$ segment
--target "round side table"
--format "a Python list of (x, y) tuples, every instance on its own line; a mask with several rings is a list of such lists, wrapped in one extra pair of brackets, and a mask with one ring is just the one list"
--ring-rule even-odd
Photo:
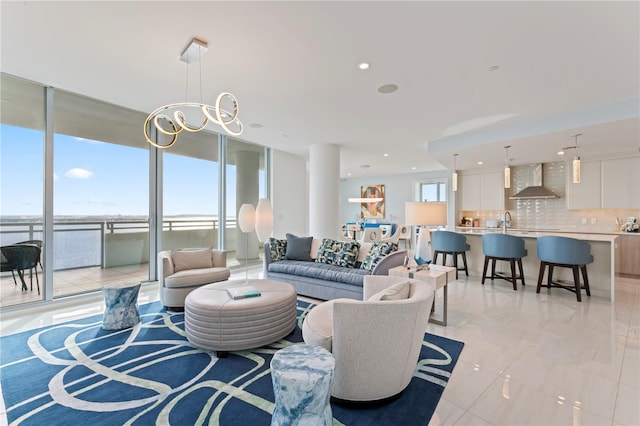
[(276, 352), (270, 364), (275, 397), (275, 406), (272, 417), (271, 425), (319, 425), (332, 426), (333, 420), (330, 402), (330, 397), (335, 365), (335, 359), (329, 351), (321, 347), (301, 344), (287, 347)]
[(105, 330), (120, 330), (132, 327), (140, 322), (139, 313), (137, 307), (137, 300), (141, 283), (135, 284), (108, 284), (103, 286), (102, 289), (105, 301), (105, 309), (102, 328)]

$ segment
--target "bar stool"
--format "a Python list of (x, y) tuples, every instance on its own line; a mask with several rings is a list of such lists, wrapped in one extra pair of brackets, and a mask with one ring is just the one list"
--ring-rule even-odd
[[(547, 284), (543, 286), (549, 288), (555, 287), (562, 288), (576, 293), (577, 301), (581, 303), (581, 289), (585, 289), (587, 296), (590, 296), (589, 284), (586, 265), (593, 262), (593, 257), (590, 253), (591, 248), (589, 244), (583, 241), (566, 237), (550, 236), (538, 237), (537, 244), (537, 254), (540, 261), (540, 268), (536, 293), (540, 293), (545, 270), (549, 265)], [(574, 286), (568, 286), (559, 281), (553, 281), (553, 267), (560, 267), (571, 268), (573, 272), (574, 282)], [(580, 271), (582, 271), (584, 286), (580, 285)]]
[[(457, 233), (449, 231), (435, 231), (431, 233), (431, 239), (434, 252), (433, 264), (437, 263), (438, 254), (443, 253), (443, 258), (442, 265), (446, 265), (446, 258), (448, 254), (453, 255), (453, 262), (456, 269), (456, 280), (458, 277), (458, 270), (464, 270), (467, 277), (468, 276), (468, 272), (466, 256), (466, 251), (470, 250), (470, 245), (466, 243), (466, 237)], [(464, 268), (458, 268), (458, 255), (462, 255)]]
[[(491, 274), (490, 279), (498, 278), (513, 282), (513, 290), (517, 290), (517, 278), (521, 279), (523, 287), (525, 283), (522, 262), (522, 258), (527, 256), (527, 251), (524, 247), (524, 239), (516, 236), (505, 234), (494, 233), (483, 235), (482, 242), (483, 252), (485, 256), (481, 283), (484, 284), (487, 273), (488, 265), (490, 260), (492, 261)], [(511, 277), (500, 273), (496, 273), (496, 260), (509, 261), (511, 272)], [(519, 275), (516, 274), (516, 260), (518, 265)]]

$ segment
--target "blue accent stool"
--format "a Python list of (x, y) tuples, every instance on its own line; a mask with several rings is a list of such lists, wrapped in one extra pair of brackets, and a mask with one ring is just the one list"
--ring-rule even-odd
[(132, 327), (140, 322), (139, 313), (137, 307), (137, 300), (139, 291), (141, 284), (140, 283), (133, 285), (129, 284), (123, 285), (103, 286), (103, 292), (106, 307), (103, 318), (103, 323), (102, 328), (105, 330), (120, 330)]
[(325, 349), (318, 346), (306, 345), (292, 345), (276, 352), (270, 364), (275, 398), (275, 405), (271, 422), (272, 426), (307, 425), (330, 426), (334, 423), (330, 403), (330, 397), (335, 365), (335, 360), (332, 354)]
[[(550, 236), (538, 237), (537, 244), (537, 254), (540, 261), (540, 268), (536, 293), (540, 293), (541, 287), (553, 288), (552, 287), (562, 288), (576, 293), (577, 301), (581, 303), (581, 288), (585, 289), (587, 296), (590, 296), (589, 284), (586, 265), (593, 262), (593, 257), (590, 252), (591, 248), (589, 244), (583, 241), (566, 237)], [(555, 266), (560, 267), (572, 268), (574, 280), (574, 286), (569, 286), (557, 281), (553, 282), (553, 270)], [(548, 276), (546, 285), (542, 285), (545, 269), (548, 266), (549, 267)], [(580, 285), (580, 271), (582, 271), (584, 286)]]
[[(437, 264), (438, 255), (442, 252), (443, 256), (442, 266), (446, 264), (446, 258), (448, 254), (453, 255), (453, 262), (456, 269), (456, 280), (458, 277), (458, 270), (464, 270), (467, 277), (468, 276), (468, 272), (466, 256), (466, 251), (470, 250), (470, 245), (466, 243), (466, 237), (457, 233), (449, 231), (435, 231), (431, 233), (431, 241), (434, 251), (433, 264)], [(458, 255), (462, 255), (464, 268), (458, 268)]]
[[(524, 247), (525, 243), (522, 238), (506, 234), (501, 234), (496, 233), (492, 234), (485, 234), (482, 239), (483, 252), (485, 256), (481, 283), (484, 285), (487, 274), (488, 265), (490, 260), (492, 261), (491, 276), (488, 277), (493, 281), (496, 277), (512, 282), (513, 290), (517, 290), (517, 279), (520, 278), (523, 286), (525, 285), (524, 275), (523, 271), (522, 258), (527, 256), (527, 251)], [(507, 261), (510, 263), (511, 275), (507, 276), (496, 272), (496, 260)], [(519, 275), (516, 274), (516, 260), (518, 265)]]

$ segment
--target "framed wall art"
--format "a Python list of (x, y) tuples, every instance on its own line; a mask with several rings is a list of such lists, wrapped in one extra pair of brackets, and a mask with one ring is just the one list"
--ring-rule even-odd
[(385, 185), (363, 185), (361, 188), (361, 196), (363, 199), (368, 198), (381, 199), (381, 201), (363, 202), (361, 204), (361, 218), (365, 219), (384, 218), (385, 216)]

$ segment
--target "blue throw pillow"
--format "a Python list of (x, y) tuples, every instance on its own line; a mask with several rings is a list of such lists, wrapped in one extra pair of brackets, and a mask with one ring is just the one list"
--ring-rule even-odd
[(360, 267), (362, 269), (373, 270), (379, 261), (384, 257), (390, 253), (397, 251), (398, 247), (397, 243), (385, 242), (381, 241), (377, 241), (372, 244), (366, 257), (362, 263)]
[(286, 253), (285, 258), (289, 260), (294, 260), (311, 261), (312, 259), (310, 254), (313, 237), (298, 237), (292, 234), (287, 233), (286, 236), (287, 243), (286, 246)]
[(276, 261), (285, 259), (286, 257), (287, 239), (278, 239), (271, 237), (268, 240), (268, 245), (270, 253), (271, 259), (272, 261)]
[(356, 263), (360, 246), (360, 244), (356, 241), (343, 242), (325, 238), (322, 240), (322, 244), (318, 251), (316, 262), (341, 266), (348, 268), (353, 268)]

